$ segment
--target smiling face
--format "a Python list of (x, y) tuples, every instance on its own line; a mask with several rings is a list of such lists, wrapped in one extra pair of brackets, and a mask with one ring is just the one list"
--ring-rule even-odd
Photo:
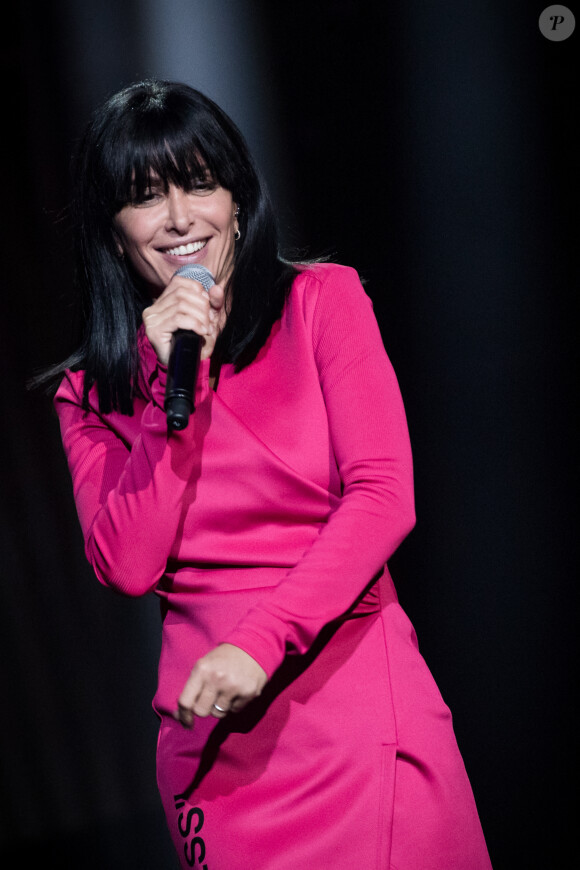
[(236, 206), (229, 191), (209, 180), (195, 182), (191, 189), (186, 190), (172, 183), (166, 184), (152, 177), (150, 185), (142, 196), (126, 204), (113, 218), (113, 227), (118, 243), (119, 252), (126, 256), (136, 272), (148, 285), (153, 296), (161, 293), (179, 267), (191, 263), (199, 263), (209, 269), (217, 283), (225, 284), (231, 276), (234, 258), (234, 235), (237, 229)]

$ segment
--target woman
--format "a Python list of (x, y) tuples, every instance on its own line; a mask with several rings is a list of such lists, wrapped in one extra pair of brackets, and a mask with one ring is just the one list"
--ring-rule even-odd
[[(161, 600), (163, 639), (154, 709), (159, 717), (158, 781), (168, 823), (182, 866), (212, 870), (370, 867), (409, 870), (475, 870), (490, 866), (471, 791), (453, 733), (450, 716), (417, 649), (413, 629), (401, 609), (385, 563), (414, 524), (411, 457), (402, 400), (369, 303), (354, 270), (329, 264), (290, 264), (279, 256), (275, 222), (267, 196), (240, 133), (216, 105), (188, 86), (152, 81), (130, 86), (96, 112), (81, 146), (76, 199), (78, 275), (87, 321), (80, 350), (62, 366), (67, 370), (55, 398), (89, 560), (101, 582), (130, 597), (155, 592)], [(203, 338), (194, 412), (185, 429), (168, 429), (164, 403), (173, 334), (183, 328)], [(177, 271), (185, 264), (203, 265), (216, 280), (211, 289)]]

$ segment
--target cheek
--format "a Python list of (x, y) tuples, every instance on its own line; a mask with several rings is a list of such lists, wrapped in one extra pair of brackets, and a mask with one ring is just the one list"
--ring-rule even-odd
[(119, 251), (132, 266), (140, 276), (148, 281), (155, 277), (147, 256), (147, 234), (143, 232), (143, 227), (141, 223), (136, 226), (134, 222), (124, 222), (118, 224), (115, 230), (115, 234)]
[(132, 249), (137, 249), (145, 245), (151, 233), (150, 223), (145, 212), (135, 210), (125, 214), (121, 212), (113, 223), (114, 230), (121, 244), (125, 250)]

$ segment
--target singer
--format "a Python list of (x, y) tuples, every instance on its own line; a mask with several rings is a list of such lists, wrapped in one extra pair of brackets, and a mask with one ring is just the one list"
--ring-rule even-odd
[[(455, 739), (450, 714), (418, 649), (413, 628), (399, 603), (386, 562), (415, 524), (411, 453), (402, 399), (368, 298), (354, 269), (319, 261), (291, 262), (279, 254), (276, 220), (263, 183), (238, 128), (211, 100), (183, 84), (149, 80), (125, 88), (96, 111), (82, 140), (77, 163), (76, 227), (77, 273), (86, 319), (79, 350), (51, 373), (60, 379), (55, 401), (88, 557), (100, 582), (126, 596), (157, 595), (161, 603), (162, 647), (154, 709), (160, 721), (157, 761), (160, 794), (181, 866), (221, 870), (351, 870), (355, 867), (406, 870), (489, 870), (490, 864), (471, 788)], [(173, 336), (182, 329), (201, 337), (192, 416), (181, 431), (169, 427), (164, 403)], [(204, 267), (214, 281), (209, 290), (179, 268), (193, 263)]]

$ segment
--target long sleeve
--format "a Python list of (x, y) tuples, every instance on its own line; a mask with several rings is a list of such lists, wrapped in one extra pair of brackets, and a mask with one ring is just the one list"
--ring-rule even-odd
[(175, 600), (194, 578), (190, 571), (208, 569), (206, 581), (211, 583), (212, 568), (220, 565), (264, 567), (261, 583), (269, 589), (233, 630), (220, 638), (244, 649), (271, 675), (288, 651), (305, 652), (324, 625), (346, 613), (414, 525), (412, 462), (404, 410), (395, 374), (385, 352), (371, 303), (353, 269), (326, 264), (305, 270), (296, 280), (283, 315), (255, 362), (238, 373), (226, 365), (216, 396), (209, 388), (209, 360), (203, 361), (196, 390), (196, 409), (186, 430), (168, 433), (163, 404), (164, 374), (147, 342), (142, 347), (147, 384), (131, 418), (115, 412), (101, 416), (93, 389), (88, 412), (81, 407), (82, 372), (68, 374), (55, 399), (88, 559), (102, 583), (126, 595), (137, 596), (156, 589)]
[[(152, 375), (152, 397), (142, 412), (134, 417), (123, 417), (118, 414), (103, 416), (98, 413), (96, 395), (91, 394), (91, 411), (82, 410), (81, 403), (83, 373), (68, 373), (56, 394), (55, 405), (59, 417), (63, 442), (72, 478), (75, 501), (85, 541), (86, 554), (100, 582), (125, 595), (140, 596), (154, 589), (165, 570), (169, 552), (176, 536), (181, 516), (183, 494), (194, 472), (199, 443), (203, 438), (203, 410), (197, 410), (196, 424), (169, 436), (163, 406), (165, 370), (160, 366)], [(196, 401), (203, 407), (202, 391), (207, 391), (207, 365), (204, 365)]]
[(258, 661), (270, 676), (289, 649), (304, 653), (324, 625), (347, 611), (412, 528), (415, 523), (411, 452), (403, 404), (395, 375), (387, 357), (371, 306), (354, 270), (334, 267), (321, 284), (313, 320), (313, 348), (326, 408), (332, 444), (343, 488), (342, 496), (317, 538), (271, 594), (265, 596), (223, 640), (241, 647)]

